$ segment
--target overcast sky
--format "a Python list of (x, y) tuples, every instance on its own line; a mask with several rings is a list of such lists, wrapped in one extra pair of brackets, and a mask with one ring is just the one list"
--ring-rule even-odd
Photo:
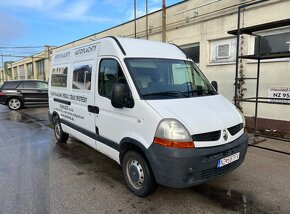
[[(133, 18), (133, 0), (0, 0), (0, 47), (7, 46), (24, 46), (61, 45), (109, 28), (130, 20)], [(162, 4), (162, 0), (148, 0), (149, 4), (149, 12), (154, 10), (161, 9)], [(137, 15), (145, 15), (145, 0), (137, 0)], [(180, 2), (182, 0), (167, 0), (167, 6)], [(26, 54), (30, 51), (36, 50), (18, 50), (18, 54)], [(10, 50), (0, 49), (3, 52), (8, 53)]]

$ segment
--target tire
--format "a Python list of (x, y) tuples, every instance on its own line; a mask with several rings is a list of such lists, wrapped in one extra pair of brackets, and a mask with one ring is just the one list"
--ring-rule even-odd
[(123, 161), (123, 174), (128, 188), (131, 192), (140, 197), (144, 197), (152, 193), (156, 190), (157, 185), (154, 176), (150, 167), (145, 160), (140, 154), (135, 151), (131, 150), (129, 150), (125, 155)]
[(57, 141), (57, 143), (66, 143), (69, 137), (69, 134), (68, 134), (64, 132), (63, 132), (60, 121), (58, 116), (55, 116), (53, 119), (54, 125), (53, 123), (54, 127), (54, 131), (55, 137)]
[(14, 98), (9, 99), (7, 103), (8, 107), (12, 110), (17, 110), (21, 109), (23, 104), (22, 101), (18, 98), (14, 97)]

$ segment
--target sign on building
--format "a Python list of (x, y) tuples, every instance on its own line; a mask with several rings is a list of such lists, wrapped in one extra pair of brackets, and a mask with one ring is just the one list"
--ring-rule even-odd
[(270, 101), (268, 102), (283, 103), (290, 103), (290, 87), (270, 87), (268, 90), (268, 98), (272, 98), (268, 100)]

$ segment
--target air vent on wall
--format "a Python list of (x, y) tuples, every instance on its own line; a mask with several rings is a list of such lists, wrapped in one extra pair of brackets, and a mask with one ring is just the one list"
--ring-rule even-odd
[(230, 56), (230, 43), (225, 43), (227, 44), (221, 44), (217, 45), (217, 58), (220, 59), (225, 58), (229, 58)]

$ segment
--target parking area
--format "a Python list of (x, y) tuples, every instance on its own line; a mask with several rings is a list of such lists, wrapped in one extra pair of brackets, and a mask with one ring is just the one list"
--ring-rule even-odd
[[(245, 162), (238, 169), (223, 177), (192, 188), (182, 189), (176, 189), (159, 186), (155, 193), (145, 198), (139, 198), (129, 192), (125, 185), (120, 166), (109, 158), (83, 144), (72, 137), (67, 144), (56, 144), (53, 131), (50, 127), (47, 117), (47, 107), (37, 107), (25, 108), (19, 111), (11, 111), (6, 107), (0, 105), (0, 187), (1, 191), (0, 198), (0, 213), (290, 213), (290, 156), (253, 147), (249, 147)], [(263, 145), (290, 152), (290, 143), (268, 139)]]

